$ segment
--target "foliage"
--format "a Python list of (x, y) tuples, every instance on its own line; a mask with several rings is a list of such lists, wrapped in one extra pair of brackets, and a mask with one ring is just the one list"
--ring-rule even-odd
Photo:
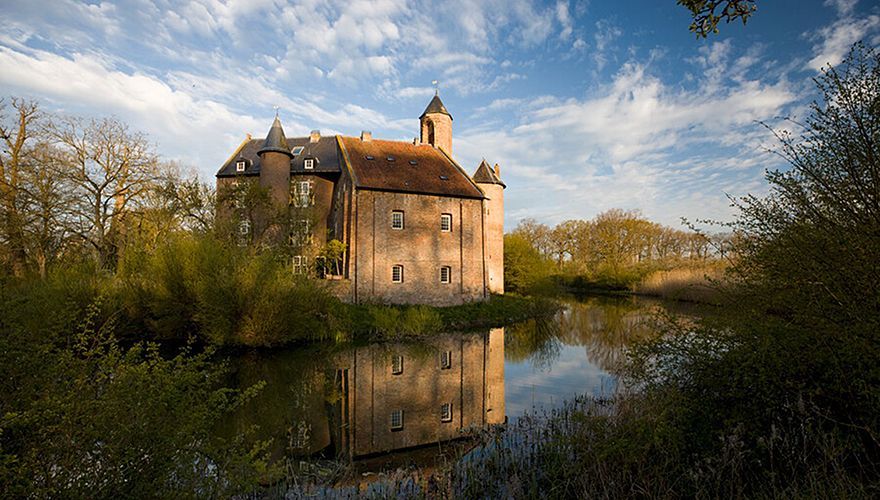
[[(880, 277), (877, 265), (880, 254), (880, 128), (880, 52), (857, 44), (840, 67), (826, 69), (816, 82), (823, 101), (814, 103), (799, 138), (779, 132), (780, 154), (790, 162), (790, 169), (768, 173), (771, 191), (764, 200), (749, 196), (738, 203), (740, 213), (735, 226), (744, 234), (736, 249), (740, 257), (729, 270), (731, 284), (722, 297), (728, 316), (716, 322), (705, 322), (698, 328), (670, 328), (667, 335), (647, 344), (635, 354), (634, 372), (647, 391), (674, 398), (677, 424), (690, 429), (689, 452), (708, 461), (721, 460), (725, 442), (735, 438), (744, 455), (735, 472), (762, 485), (778, 486), (802, 481), (825, 463), (834, 463), (842, 476), (876, 482), (880, 417)], [(776, 462), (775, 477), (764, 470), (766, 463)], [(773, 442), (785, 444), (785, 455), (769, 446)]]
[(341, 275), (341, 264), (348, 246), (337, 239), (332, 239), (326, 243), (319, 253), (319, 257), (323, 260), (324, 274)]
[(689, 29), (699, 37), (705, 38), (710, 34), (718, 34), (718, 23), (723, 20), (727, 23), (740, 19), (744, 25), (757, 8), (754, 0), (677, 0), (678, 4), (683, 6), (690, 10), (693, 17), (693, 21)]
[(533, 292), (541, 288), (542, 283), (546, 283), (553, 270), (552, 261), (540, 254), (524, 236), (515, 233), (504, 235), (504, 281), (506, 290), (521, 294)]
[(341, 303), (313, 281), (293, 275), (290, 268), (271, 252), (254, 253), (247, 248), (223, 243), (209, 236), (181, 236), (170, 239), (155, 252), (130, 255), (118, 277), (121, 283), (120, 292), (130, 318), (143, 319), (146, 327), (160, 339), (181, 340), (189, 335), (214, 345), (273, 346), (299, 341), (311, 341), (331, 338), (344, 320)]
[[(251, 490), (268, 470), (263, 455), (264, 442), (248, 448), (239, 440), (223, 442), (211, 436), (211, 427), (258, 390), (258, 386), (242, 393), (218, 386), (226, 368), (213, 361), (211, 350), (196, 354), (187, 348), (172, 356), (162, 355), (155, 344), (137, 344), (126, 349), (115, 340), (116, 316), (107, 312), (111, 305), (99, 299), (85, 309), (61, 303), (24, 303), (14, 294), (4, 294), (2, 302), (3, 334), (0, 338), (0, 363), (5, 369), (0, 391), (0, 404), (4, 412), (0, 420), (0, 488), (9, 496), (64, 497), (111, 497), (149, 495), (185, 497), (224, 495)], [(28, 315), (35, 310), (50, 314), (37, 323)]]
[(552, 228), (529, 219), (523, 220), (506, 238), (505, 252), (506, 282), (510, 289), (522, 293), (555, 293), (561, 288), (580, 292), (597, 291), (628, 291), (651, 273), (660, 270), (700, 267), (721, 259), (730, 259), (734, 233), (708, 235), (697, 232), (687, 232), (663, 226), (645, 219), (639, 212), (611, 209), (599, 214), (591, 220), (567, 220)]

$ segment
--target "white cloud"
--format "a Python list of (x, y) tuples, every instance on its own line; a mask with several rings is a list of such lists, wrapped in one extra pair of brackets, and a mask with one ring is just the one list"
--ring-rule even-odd
[(563, 40), (567, 40), (571, 37), (573, 30), (573, 20), (569, 12), (568, 2), (558, 1), (556, 5), (556, 17), (562, 27), (559, 37)]
[[(703, 72), (693, 91), (664, 83), (643, 63), (631, 61), (623, 65), (611, 82), (584, 99), (543, 98), (540, 106), (520, 99), (496, 100), (486, 109), (514, 109), (517, 125), (497, 130), (467, 130), (457, 136), (456, 150), (465, 165), (475, 164), (481, 156), (503, 165), (505, 174), (519, 180), (511, 184), (509, 200), (518, 200), (508, 208), (508, 225), (528, 216), (554, 222), (573, 217), (589, 217), (609, 208), (642, 208), (650, 218), (675, 225), (680, 216), (724, 218), (730, 211), (724, 194), (745, 195), (744, 187), (760, 192), (761, 170), (776, 161), (755, 145), (761, 129), (754, 121), (774, 118), (799, 98), (784, 78), (773, 83), (747, 79), (745, 69), (755, 64), (756, 54), (748, 61), (731, 60), (733, 52), (725, 42), (708, 47), (694, 62)], [(742, 66), (737, 81), (720, 84), (719, 67)]]
[(827, 65), (837, 66), (848, 52), (853, 43), (865, 38), (880, 29), (880, 16), (873, 14), (857, 17), (853, 16), (854, 7), (858, 0), (826, 0), (825, 5), (835, 7), (840, 17), (834, 23), (819, 30), (812, 38), (820, 40), (813, 48), (814, 56), (807, 64), (807, 68), (818, 71)]
[(837, 10), (839, 15), (844, 16), (851, 14), (855, 6), (858, 2), (858, 0), (825, 0), (824, 5), (833, 7)]

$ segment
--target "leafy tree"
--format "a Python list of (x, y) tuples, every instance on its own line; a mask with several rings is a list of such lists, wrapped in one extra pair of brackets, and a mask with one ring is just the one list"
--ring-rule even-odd
[(504, 276), (506, 289), (513, 292), (526, 293), (532, 290), (543, 279), (549, 276), (552, 271), (552, 264), (547, 257), (543, 255), (521, 234), (513, 233), (504, 236)]
[(774, 491), (795, 483), (824, 482), (830, 470), (838, 484), (866, 484), (876, 489), (880, 426), (880, 225), (880, 51), (857, 43), (839, 67), (829, 67), (815, 80), (822, 99), (814, 103), (798, 134), (778, 132), (778, 154), (789, 161), (789, 168), (768, 173), (771, 194), (763, 198), (749, 196), (737, 203), (740, 212), (733, 226), (736, 232), (731, 242), (738, 256), (730, 270), (724, 315), (699, 325), (673, 328), (635, 356), (646, 393), (667, 395), (674, 425), (689, 432), (685, 450), (700, 463), (733, 463), (742, 488), (761, 486)]

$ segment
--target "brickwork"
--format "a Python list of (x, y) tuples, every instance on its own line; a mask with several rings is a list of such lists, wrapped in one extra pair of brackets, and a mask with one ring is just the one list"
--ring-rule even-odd
[[(359, 190), (357, 196), (356, 262), (355, 293), (357, 302), (422, 303), (436, 305), (452, 305), (484, 298), (485, 276), (482, 235), (482, 201), (459, 198)], [(399, 230), (391, 228), (391, 211), (402, 211), (404, 215), (404, 228)], [(395, 264), (403, 266), (403, 279), (401, 283), (392, 283), (392, 268)], [(441, 217), (443, 213), (452, 215), (452, 231), (441, 232)], [(451, 270), (449, 283), (440, 283), (440, 269), (447, 265)]]
[(488, 286), (490, 293), (499, 294), (504, 294), (504, 269), (503, 265), (504, 249), (503, 237), (504, 233), (503, 223), (504, 219), (504, 188), (498, 184), (480, 184), (488, 198), (484, 203), (486, 226), (486, 242), (487, 256), (486, 261)]
[(452, 156), (453, 152), (452, 145), (452, 117), (441, 113), (429, 113), (421, 121), (421, 143), (425, 144), (429, 144), (444, 150), (448, 155)]

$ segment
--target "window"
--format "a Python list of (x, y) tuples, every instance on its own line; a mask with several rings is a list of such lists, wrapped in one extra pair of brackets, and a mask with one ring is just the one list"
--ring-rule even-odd
[(451, 232), (452, 228), (452, 214), (441, 214), (440, 227), (442, 232)]
[(393, 355), (391, 364), (392, 370), (392, 375), (399, 375), (403, 373), (403, 355)]
[(451, 369), (452, 365), (452, 351), (445, 351), (440, 353), (440, 369)]
[(246, 161), (242, 160), (238, 160), (236, 163), (236, 172), (244, 172), (246, 168)]
[(304, 168), (307, 169), (313, 169), (314, 167), (314, 159), (309, 158), (304, 160)]
[(404, 421), (404, 415), (403, 410), (393, 410), (390, 415), (390, 420), (391, 430), (399, 430), (403, 429)]
[(451, 267), (447, 266), (440, 267), (440, 273), (439, 277), (440, 279), (440, 283), (447, 284), (451, 282)]
[(391, 228), (396, 230), (400, 230), (404, 229), (404, 211), (392, 211), (391, 218)]
[(294, 274), (301, 275), (308, 273), (308, 261), (306, 256), (297, 255), (292, 257), (292, 269)]
[(404, 278), (403, 273), (403, 265), (393, 265), (392, 268), (392, 283), (402, 283)]
[(299, 155), (303, 152), (304, 148), (303, 146), (297, 146), (292, 149), (292, 154), (295, 156)]
[(311, 244), (312, 240), (311, 228), (310, 220), (306, 219), (302, 219), (295, 222), (289, 236), (289, 244), (292, 246), (297, 246)]
[(295, 207), (309, 207), (312, 203), (312, 189), (311, 191), (312, 183), (309, 181), (300, 181), (293, 184), (292, 202)]
[(441, 422), (451, 422), (453, 417), (452, 410), (452, 403), (445, 403), (441, 405), (440, 412), (440, 416)]

